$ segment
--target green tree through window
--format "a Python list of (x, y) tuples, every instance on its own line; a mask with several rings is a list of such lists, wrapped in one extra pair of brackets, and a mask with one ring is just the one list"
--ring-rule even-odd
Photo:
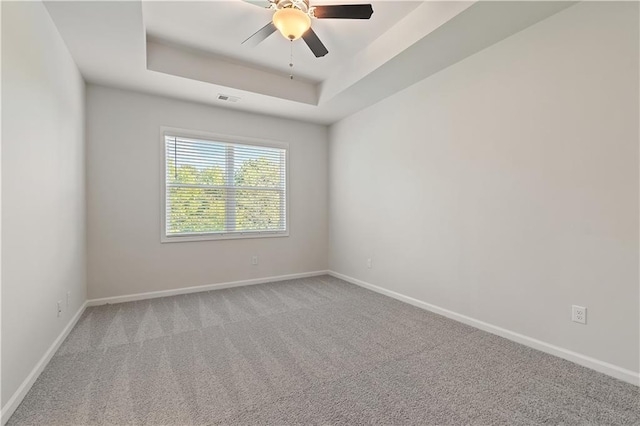
[(285, 205), (286, 199), (285, 169), (286, 153), (284, 149), (176, 138), (167, 136), (165, 140), (166, 150), (166, 236), (175, 236), (214, 233), (275, 231), (286, 231)]

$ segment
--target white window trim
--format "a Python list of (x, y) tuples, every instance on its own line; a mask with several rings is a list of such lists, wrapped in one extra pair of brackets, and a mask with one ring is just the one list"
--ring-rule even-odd
[[(219, 134), (203, 131), (161, 126), (160, 131), (160, 150), (161, 154), (160, 169), (161, 194), (160, 199), (160, 229), (161, 243), (168, 243), (221, 240), (288, 237), (290, 228), (289, 175), (289, 160), (291, 153), (289, 144), (284, 142), (240, 136), (235, 136)], [(200, 233), (192, 235), (185, 235), (167, 236), (166, 231), (166, 155), (165, 139), (166, 135), (190, 138), (197, 138), (214, 142), (245, 144), (268, 147), (286, 149), (285, 172), (286, 177), (285, 186), (285, 231), (265, 231)]]

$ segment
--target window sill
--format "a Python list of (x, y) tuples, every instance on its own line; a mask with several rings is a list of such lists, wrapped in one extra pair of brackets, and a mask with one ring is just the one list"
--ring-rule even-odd
[(287, 232), (259, 232), (231, 233), (217, 234), (213, 233), (209, 234), (183, 235), (170, 236), (162, 235), (161, 238), (161, 243), (177, 243), (186, 242), (209, 241), (231, 240), (240, 239), (272, 238), (288, 237), (290, 232), (286, 231)]

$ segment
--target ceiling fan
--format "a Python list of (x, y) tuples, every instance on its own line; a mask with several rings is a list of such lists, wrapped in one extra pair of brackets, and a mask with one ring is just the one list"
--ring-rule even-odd
[(255, 46), (264, 40), (277, 30), (286, 38), (292, 41), (302, 38), (316, 57), (323, 57), (329, 52), (311, 27), (311, 18), (322, 19), (369, 19), (373, 13), (373, 8), (371, 4), (320, 5), (311, 7), (308, 0), (265, 0), (261, 1), (251, 0), (243, 0), (259, 6), (263, 5), (267, 8), (275, 11), (272, 20), (262, 28), (241, 43)]

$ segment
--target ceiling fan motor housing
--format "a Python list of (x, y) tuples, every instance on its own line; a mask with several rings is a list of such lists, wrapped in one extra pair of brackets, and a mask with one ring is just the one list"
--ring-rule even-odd
[(277, 9), (294, 8), (302, 11), (303, 12), (308, 14), (310, 11), (309, 0), (275, 0), (275, 8)]

